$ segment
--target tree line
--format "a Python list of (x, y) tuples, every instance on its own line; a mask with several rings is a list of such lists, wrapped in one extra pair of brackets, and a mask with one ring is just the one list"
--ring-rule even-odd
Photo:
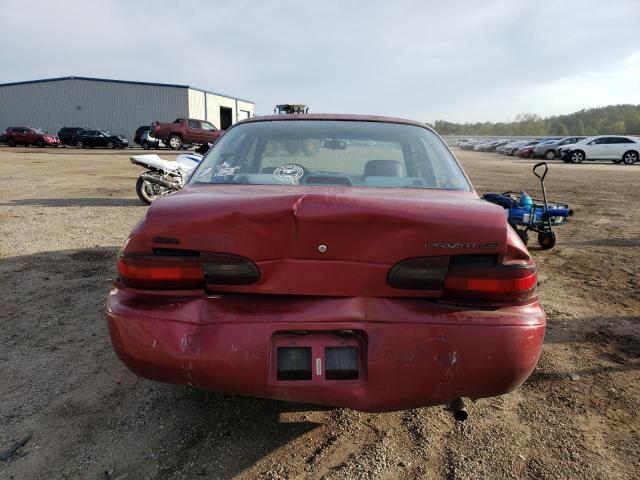
[(538, 115), (525, 113), (518, 115), (514, 122), (497, 122), (455, 123), (437, 119), (431, 126), (440, 134), (447, 135), (496, 135), (515, 136), (519, 135), (528, 136), (553, 135), (553, 136), (615, 134), (640, 135), (640, 105), (633, 105), (627, 104), (585, 109), (569, 114), (542, 118)]

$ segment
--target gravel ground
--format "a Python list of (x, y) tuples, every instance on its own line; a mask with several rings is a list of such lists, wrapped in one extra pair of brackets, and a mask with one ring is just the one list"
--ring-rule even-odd
[[(512, 394), (473, 403), (466, 423), (457, 425), (443, 406), (377, 415), (234, 396), (151, 382), (134, 376), (121, 364), (111, 350), (103, 310), (117, 250), (145, 210), (133, 190), (139, 169), (129, 163), (126, 153), (0, 148), (0, 165), (6, 179), (0, 192), (0, 366), (0, 451), (29, 433), (32, 438), (6, 462), (0, 462), (0, 479), (63, 478), (103, 479), (262, 478), (393, 479), (397, 478), (490, 479), (510, 478), (553, 479), (640, 479), (640, 254), (640, 222), (638, 204), (640, 165), (628, 167), (602, 163), (574, 166), (552, 161), (547, 187), (551, 199), (570, 202), (577, 212), (569, 225), (558, 230), (558, 246), (550, 251), (531, 250), (540, 268), (540, 294), (549, 318), (548, 332), (539, 365), (525, 385)], [(536, 197), (539, 188), (530, 171), (533, 162), (494, 155), (456, 151), (479, 192), (525, 188)]]

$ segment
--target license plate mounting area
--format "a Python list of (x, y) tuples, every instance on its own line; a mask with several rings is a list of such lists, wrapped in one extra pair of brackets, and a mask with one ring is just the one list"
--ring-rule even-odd
[(366, 333), (350, 330), (322, 332), (305, 331), (299, 332), (278, 332), (271, 337), (270, 348), (271, 355), (270, 382), (278, 384), (287, 383), (294, 383), (298, 385), (316, 385), (328, 382), (348, 383), (361, 382), (366, 379)]

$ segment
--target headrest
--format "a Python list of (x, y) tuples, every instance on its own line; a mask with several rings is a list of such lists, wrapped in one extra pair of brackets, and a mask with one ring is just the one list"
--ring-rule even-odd
[(365, 163), (364, 177), (375, 176), (399, 177), (403, 176), (403, 168), (401, 162), (396, 160), (372, 160)]

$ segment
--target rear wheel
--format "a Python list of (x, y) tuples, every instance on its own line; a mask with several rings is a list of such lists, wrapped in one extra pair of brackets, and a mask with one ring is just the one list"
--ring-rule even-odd
[(555, 151), (553, 150), (547, 150), (549, 151), (545, 152), (545, 156), (544, 154), (545, 159), (549, 160), (553, 160), (555, 157)]
[(76, 143), (76, 147), (81, 149), (84, 148), (84, 143), (81, 141), (77, 141)]
[(181, 148), (183, 143), (181, 138), (177, 135), (173, 135), (169, 137), (168, 142), (169, 145), (172, 150), (178, 150)]
[(570, 158), (571, 163), (578, 164), (582, 163), (584, 161), (585, 157), (585, 153), (579, 150), (575, 150), (577, 151), (572, 152)]
[(638, 160), (638, 152), (634, 151), (628, 151), (623, 155), (622, 160), (625, 164), (630, 165), (635, 164)]
[(150, 145), (148, 141), (146, 141), (142, 142), (142, 145), (141, 145), (144, 150), (148, 150), (150, 149)]
[(15, 139), (11, 138), (7, 141), (8, 146), (10, 147), (14, 147), (16, 146), (16, 142)]
[(114, 142), (110, 141), (107, 144), (107, 148), (110, 149), (114, 149), (115, 145), (114, 146)]
[(145, 180), (141, 176), (137, 179), (136, 186), (136, 192), (140, 200), (147, 205), (149, 205), (157, 198), (157, 194), (154, 192), (153, 185)]
[(547, 233), (538, 233), (538, 242), (542, 249), (546, 250), (550, 249), (554, 247), (556, 243), (556, 238), (553, 232)]

